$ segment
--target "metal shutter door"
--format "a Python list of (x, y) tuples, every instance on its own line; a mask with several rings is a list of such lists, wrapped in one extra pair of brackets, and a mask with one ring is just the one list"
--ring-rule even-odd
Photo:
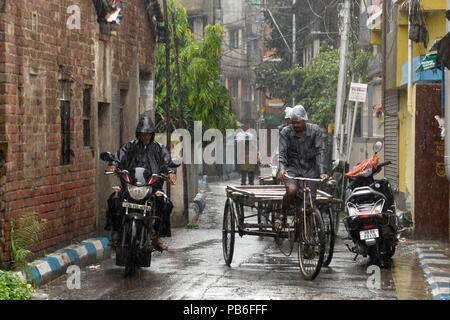
[(398, 99), (398, 92), (396, 91), (391, 92), (386, 90), (385, 104), (386, 102), (385, 111), (384, 132), (385, 136), (384, 139), (385, 143), (384, 150), (384, 161), (392, 161), (392, 164), (384, 168), (385, 172), (385, 176), (390, 182), (393, 190), (398, 190)]

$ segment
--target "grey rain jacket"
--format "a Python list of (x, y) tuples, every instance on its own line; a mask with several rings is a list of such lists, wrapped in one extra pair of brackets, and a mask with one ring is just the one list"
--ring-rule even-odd
[(326, 173), (326, 147), (322, 132), (319, 126), (314, 124), (306, 123), (306, 134), (304, 138), (299, 137), (295, 131), (294, 127), (291, 125), (286, 126), (281, 132), (279, 138), (279, 165), (281, 170), (286, 170), (289, 175), (311, 178), (316, 178), (321, 174)]

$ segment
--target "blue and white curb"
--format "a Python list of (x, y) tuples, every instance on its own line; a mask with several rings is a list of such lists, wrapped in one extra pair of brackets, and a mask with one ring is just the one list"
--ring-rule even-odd
[(425, 277), (431, 288), (433, 296), (433, 300), (450, 300), (450, 262), (448, 257), (443, 250), (439, 249), (437, 245), (429, 244), (417, 245), (417, 249), (420, 263), (425, 274)]
[(88, 265), (94, 264), (110, 257), (111, 249), (107, 244), (110, 239), (102, 237), (100, 238), (92, 238), (85, 240), (80, 243), (68, 246), (44, 257), (36, 260), (31, 263), (32, 266), (27, 273), (21, 272), (15, 273), (23, 280), (27, 279), (27, 282), (35, 284), (37, 288), (55, 279), (64, 274), (70, 265), (76, 265), (80, 267), (84, 267)]

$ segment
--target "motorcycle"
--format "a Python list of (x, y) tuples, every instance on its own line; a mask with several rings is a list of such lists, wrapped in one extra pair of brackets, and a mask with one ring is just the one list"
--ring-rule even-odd
[(344, 219), (344, 224), (348, 234), (353, 243), (352, 248), (347, 243), (347, 247), (351, 252), (356, 253), (354, 260), (360, 255), (364, 257), (369, 256), (371, 263), (383, 267), (390, 267), (391, 258), (394, 254), (401, 232), (412, 229), (412, 221), (410, 212), (402, 213), (397, 213), (396, 204), (391, 186), (387, 179), (374, 179), (375, 175), (380, 172), (383, 167), (391, 164), (390, 160), (379, 164), (377, 153), (381, 151), (383, 144), (380, 142), (376, 142), (373, 148), (375, 154), (370, 158), (363, 161), (357, 165), (344, 175), (349, 179), (345, 195), (345, 206), (346, 216)]
[[(169, 176), (162, 174), (151, 174), (146, 168), (139, 167), (129, 170), (131, 171), (116, 169), (116, 172), (106, 173), (104, 174), (116, 174), (120, 177), (121, 187), (123, 191), (122, 214), (121, 243), (115, 247), (116, 257), (116, 265), (125, 267), (124, 276), (133, 276), (138, 267), (150, 267), (151, 263), (152, 252), (157, 250), (153, 243), (154, 237), (158, 234), (158, 230), (155, 230), (155, 221), (160, 218), (156, 213), (156, 197), (167, 197), (157, 186), (160, 185), (161, 180), (169, 180)], [(114, 160), (112, 153), (107, 152), (102, 152), (100, 155), (101, 160), (109, 162)]]

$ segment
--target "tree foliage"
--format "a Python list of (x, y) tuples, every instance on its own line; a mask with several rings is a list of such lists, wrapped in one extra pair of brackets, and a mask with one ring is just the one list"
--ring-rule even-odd
[[(322, 38), (320, 52), (318, 56), (305, 66), (298, 64), (292, 64), (292, 54), (287, 47), (271, 16), (266, 12), (265, 20), (271, 29), (270, 36), (266, 39), (266, 46), (275, 51), (274, 56), (263, 63), (255, 69), (257, 80), (257, 88), (266, 91), (268, 98), (278, 98), (284, 100), (288, 106), (293, 98), (307, 109), (310, 121), (326, 128), (330, 123), (334, 122), (334, 116), (337, 93), (337, 86), (339, 71), (339, 50), (332, 47), (337, 43), (338, 37), (337, 32)], [(292, 11), (296, 9), (296, 34), (297, 62), (302, 61), (301, 57), (302, 49), (311, 41), (310, 33), (324, 26), (326, 17), (338, 13), (333, 10), (335, 2), (327, 0), (321, 2), (297, 0), (298, 7), (292, 8), (292, 0), (268, 0), (267, 2), (273, 16), (290, 47), (292, 48)], [(370, 57), (369, 53), (357, 48), (357, 35), (352, 32), (348, 57), (347, 89), (353, 76), (356, 82), (361, 75), (363, 81), (367, 81), (367, 64)], [(352, 19), (352, 30), (357, 30), (358, 21)], [(295, 80), (295, 87), (292, 86), (292, 80)], [(324, 27), (324, 31), (333, 31)], [(308, 9), (315, 9), (314, 13)]]
[[(304, 68), (298, 71), (301, 82), (300, 88), (296, 91), (292, 93), (298, 98), (299, 103), (305, 107), (308, 113), (311, 122), (315, 123), (323, 127), (327, 128), (329, 124), (334, 122), (334, 118), (337, 96), (337, 87), (339, 71), (339, 51), (328, 46), (322, 47), (318, 56), (309, 64)], [(371, 54), (361, 49), (357, 50), (350, 50), (348, 58), (352, 62), (347, 75), (347, 87), (348, 89), (353, 76), (355, 83), (360, 76), (363, 83), (367, 81), (367, 64)], [(285, 76), (290, 77), (290, 75)]]
[[(169, 1), (168, 6), (169, 24), (173, 13), (175, 19), (176, 31), (178, 42), (178, 49), (184, 121), (184, 127), (193, 133), (194, 121), (202, 121), (203, 129), (216, 128), (223, 131), (227, 128), (236, 128), (235, 114), (232, 110), (231, 99), (227, 89), (220, 80), (219, 63), (222, 51), (221, 40), (223, 29), (219, 24), (206, 26), (203, 40), (196, 40), (188, 27), (186, 11), (178, 2)], [(165, 43), (158, 43), (156, 53), (155, 109), (156, 113), (156, 129), (161, 132), (166, 130), (166, 76)], [(177, 92), (172, 29), (170, 25), (169, 29), (170, 41), (170, 52), (171, 62), (170, 66), (171, 102), (171, 115), (170, 124), (172, 129), (178, 128), (180, 114), (177, 99)]]

